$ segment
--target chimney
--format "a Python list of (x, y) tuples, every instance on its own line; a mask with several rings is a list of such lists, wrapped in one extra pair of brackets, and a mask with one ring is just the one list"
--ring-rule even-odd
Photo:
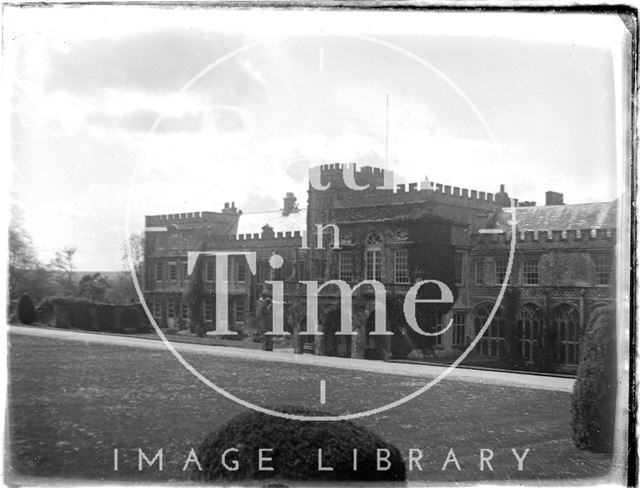
[(261, 238), (265, 239), (271, 239), (275, 238), (275, 234), (274, 230), (269, 224), (265, 224), (262, 228)]
[(494, 197), (494, 202), (498, 205), (504, 207), (508, 207), (512, 204), (511, 203), (508, 193), (505, 190), (505, 185), (501, 183), (500, 187), (500, 191), (495, 194)]
[(223, 215), (224, 214), (236, 214), (238, 211), (235, 206), (235, 202), (231, 202), (231, 204), (228, 203), (230, 202), (225, 202), (224, 207), (222, 210)]
[(545, 204), (546, 206), (557, 205), (564, 205), (563, 196), (563, 194), (558, 192), (551, 191), (547, 191), (546, 193)]
[(298, 212), (297, 199), (292, 192), (287, 192), (283, 200), (283, 204), (282, 215), (285, 216)]

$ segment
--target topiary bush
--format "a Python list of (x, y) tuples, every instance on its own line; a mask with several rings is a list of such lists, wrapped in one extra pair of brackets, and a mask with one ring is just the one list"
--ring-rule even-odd
[(17, 315), (20, 322), (27, 325), (33, 323), (36, 319), (36, 312), (33, 301), (28, 294), (23, 294), (20, 298), (17, 305)]
[(572, 415), (573, 440), (576, 447), (597, 452), (612, 452), (614, 445), (617, 375), (616, 352), (616, 334), (615, 307), (601, 307), (593, 312), (586, 331), (580, 344), (580, 357), (571, 405)]
[[(398, 448), (366, 429), (349, 421), (295, 421), (252, 411), (240, 414), (233, 418), (218, 431), (209, 433), (196, 452), (202, 471), (195, 465), (191, 479), (202, 481), (231, 482), (239, 480), (292, 480), (312, 482), (341, 481), (372, 481), (403, 482), (407, 479), (404, 461)], [(327, 415), (326, 412), (313, 411), (297, 407), (276, 407), (272, 410), (301, 415)], [(377, 471), (377, 449), (388, 449), (389, 469)], [(274, 471), (259, 470), (259, 449), (273, 449), (262, 456), (272, 458), (265, 464), (272, 467)], [(221, 460), (224, 452), (231, 448), (238, 449), (228, 453), (226, 459), (227, 465), (233, 468), (237, 460), (237, 470), (227, 470)], [(318, 470), (318, 449), (322, 449), (322, 467), (332, 467), (333, 471)], [(357, 470), (353, 469), (353, 450), (357, 448)], [(380, 467), (388, 467), (383, 460)], [(386, 452), (382, 451), (381, 457), (386, 458)]]

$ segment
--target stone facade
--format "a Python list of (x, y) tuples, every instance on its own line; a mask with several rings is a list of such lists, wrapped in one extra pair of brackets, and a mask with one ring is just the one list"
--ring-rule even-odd
[[(269, 280), (285, 281), (285, 327), (293, 333), (295, 350), (342, 356), (389, 358), (414, 347), (401, 317), (388, 317), (393, 336), (372, 336), (366, 333), (372, 328), (374, 304), (371, 286), (361, 286), (353, 293), (353, 336), (336, 335), (340, 322), (338, 287), (326, 286), (318, 298), (320, 336), (304, 336), (306, 311), (306, 280), (326, 281), (341, 279), (353, 286), (364, 279), (382, 282), (388, 298), (401, 300), (413, 284), (422, 279), (437, 279), (451, 286), (457, 299), (452, 307), (423, 328), (432, 332), (453, 322), (445, 333), (426, 341), (439, 355), (455, 355), (468, 346), (487, 319), (500, 292), (508, 265), (513, 215), (509, 206), (515, 205), (515, 251), (507, 288), (518, 292), (509, 294), (514, 316), (508, 318), (505, 302), (497, 308), (494, 319), (474, 349), (476, 355), (491, 357), (504, 355), (506, 350), (519, 353), (525, 362), (533, 364), (547, 347), (560, 370), (576, 368), (578, 339), (593, 309), (613, 299), (615, 232), (615, 203), (563, 205), (562, 194), (547, 191), (547, 205), (511, 200), (502, 186), (496, 194), (425, 182), (385, 189), (385, 173), (379, 168), (330, 165), (312, 169), (324, 189), (309, 186), (307, 209), (299, 209), (292, 194), (286, 195), (282, 212), (245, 215), (232, 204), (220, 211), (146, 217), (145, 291), (151, 308), (160, 326), (189, 327), (196, 318), (208, 329), (214, 329), (215, 273), (205, 259), (195, 271), (196, 276), (186, 276), (187, 251), (252, 251), (257, 253), (257, 274), (251, 274), (243, 256), (232, 256), (229, 271), (229, 321), (232, 330), (254, 331), (255, 303)], [(285, 265), (275, 270), (267, 262), (274, 253), (282, 256)], [(364, 188), (356, 191), (344, 184), (351, 170), (354, 184)], [(518, 330), (515, 342), (507, 340), (508, 330)], [(238, 229), (251, 229), (250, 222), (262, 227), (239, 235)], [(324, 228), (318, 249), (318, 228)], [(198, 286), (194, 303), (194, 281)], [(192, 312), (195, 305), (201, 316)]]

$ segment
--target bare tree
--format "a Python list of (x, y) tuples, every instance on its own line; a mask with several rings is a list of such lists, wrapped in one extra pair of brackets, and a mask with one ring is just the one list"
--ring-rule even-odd
[(55, 288), (50, 271), (45, 268), (37, 258), (36, 252), (29, 235), (22, 226), (19, 212), (15, 207), (12, 211), (12, 218), (10, 223), (8, 237), (9, 243), (8, 282), (10, 299), (16, 299), (24, 293), (28, 293), (36, 303), (44, 297), (55, 293)]
[(79, 295), (88, 297), (93, 302), (102, 299), (111, 287), (106, 277), (102, 276), (101, 273), (95, 273), (91, 274), (87, 274), (81, 278), (78, 287)]
[(29, 270), (37, 269), (38, 263), (36, 256), (30, 237), (16, 219), (12, 219), (10, 224), (9, 231), (9, 289), (11, 298), (17, 298), (23, 291)]
[(76, 247), (66, 247), (61, 251), (56, 252), (55, 258), (50, 262), (49, 267), (56, 275), (56, 279), (62, 287), (65, 295), (70, 295), (74, 293), (74, 276), (75, 266), (73, 260), (76, 251)]
[(130, 257), (137, 277), (141, 287), (143, 283), (145, 240), (144, 242), (144, 232), (140, 232), (136, 233), (132, 233), (129, 237), (129, 246), (125, 245), (123, 249), (123, 254), (122, 258), (126, 269), (129, 270), (129, 257)]

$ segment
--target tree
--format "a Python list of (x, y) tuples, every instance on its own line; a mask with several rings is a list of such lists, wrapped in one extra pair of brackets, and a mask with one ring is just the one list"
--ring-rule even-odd
[(27, 291), (26, 286), (28, 279), (28, 271), (38, 267), (38, 263), (34, 249), (30, 237), (22, 227), (18, 219), (13, 217), (10, 224), (9, 231), (9, 288), (10, 298), (16, 299), (23, 293)]
[[(134, 285), (131, 275), (129, 271), (122, 271), (117, 273), (115, 279), (110, 282), (110, 287), (105, 294), (104, 299), (109, 302), (116, 303), (129, 303), (139, 301), (139, 298)], [(144, 286), (141, 282), (140, 286)]]
[(81, 279), (78, 286), (79, 290), (79, 295), (88, 297), (93, 302), (102, 299), (106, 293), (111, 287), (107, 279), (98, 273), (84, 275)]
[(129, 270), (130, 266), (129, 257), (133, 265), (136, 276), (141, 287), (143, 287), (144, 263), (145, 246), (144, 233), (140, 232), (136, 233), (132, 233), (129, 237), (128, 246), (124, 245), (122, 258), (126, 269)]
[(21, 225), (18, 210), (12, 209), (13, 216), (9, 228), (9, 252), (8, 275), (9, 299), (16, 300), (26, 292), (37, 303), (45, 297), (54, 294), (56, 290), (51, 271), (45, 268), (38, 259), (30, 237)]
[(576, 447), (597, 452), (612, 452), (614, 447), (617, 382), (616, 327), (616, 308), (611, 306), (603, 306), (592, 312), (587, 329), (580, 343), (580, 359), (571, 403), (573, 436), (573, 440)]
[(17, 308), (18, 320), (19, 318), (20, 322), (27, 325), (33, 323), (36, 319), (36, 313), (34, 305), (31, 299), (28, 294), (23, 294), (20, 298)]
[(56, 280), (62, 287), (65, 295), (72, 295), (74, 290), (74, 284), (73, 282), (75, 266), (73, 260), (76, 251), (76, 247), (66, 247), (61, 251), (56, 252), (55, 257), (49, 264), (50, 269), (56, 274)]

